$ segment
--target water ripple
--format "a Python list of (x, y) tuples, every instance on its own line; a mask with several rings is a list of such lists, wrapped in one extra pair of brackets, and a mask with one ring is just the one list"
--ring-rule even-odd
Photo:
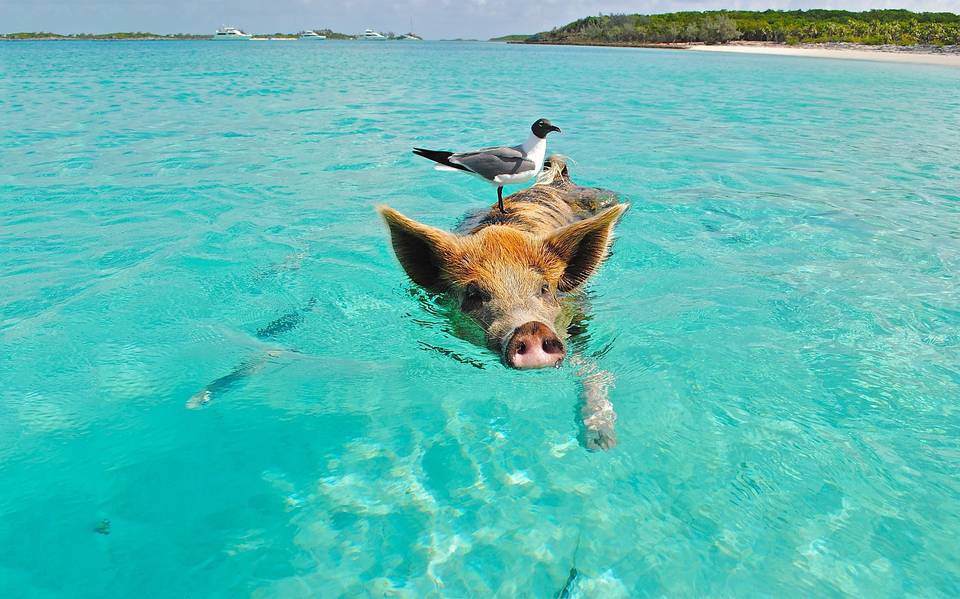
[[(597, 597), (751, 595), (954, 596), (960, 583), (956, 559), (960, 396), (960, 236), (958, 71), (933, 67), (615, 49), (526, 47), (470, 43), (369, 44), (328, 42), (324, 44), (86, 43), (2, 43), (0, 173), (0, 546), (0, 595), (129, 595), (147, 587), (174, 596), (555, 596), (576, 566), (578, 594)], [(564, 128), (550, 148), (572, 157), (575, 180), (616, 190), (632, 203), (608, 261), (589, 286), (572, 345), (608, 376), (620, 445), (610, 452), (589, 453), (578, 444), (579, 381), (570, 369), (533, 373), (508, 372), (483, 344), (482, 332), (443, 301), (406, 283), (372, 205), (385, 202), (428, 224), (448, 228), (491, 195), (483, 182), (435, 172), (409, 152), (413, 146), (458, 148), (509, 140), (542, 115)], [(524, 97), (525, 114), (506, 99)]]

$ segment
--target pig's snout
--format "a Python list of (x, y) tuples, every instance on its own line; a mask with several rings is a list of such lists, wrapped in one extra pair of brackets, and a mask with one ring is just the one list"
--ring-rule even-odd
[(504, 358), (507, 365), (518, 369), (539, 368), (558, 365), (565, 356), (565, 349), (563, 344), (550, 327), (541, 322), (533, 321), (517, 327), (512, 333), (505, 347)]

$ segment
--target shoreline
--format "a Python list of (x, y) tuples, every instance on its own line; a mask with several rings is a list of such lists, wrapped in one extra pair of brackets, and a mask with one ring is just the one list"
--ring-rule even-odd
[(870, 46), (855, 44), (799, 44), (794, 46), (767, 42), (731, 42), (726, 44), (716, 45), (690, 44), (685, 48), (693, 51), (805, 57), (920, 64), (960, 67), (960, 50), (948, 51), (937, 51), (933, 48), (914, 46)]
[(733, 53), (839, 59), (920, 64), (960, 67), (960, 47), (954, 46), (945, 51), (925, 46), (872, 46), (839, 42), (819, 44), (802, 44), (792, 45), (770, 42), (741, 41), (710, 45), (699, 43), (625, 43), (585, 42), (506, 42), (533, 45), (576, 46), (687, 50), (701, 52)]
[(677, 42), (678, 43), (626, 43), (622, 42), (582, 41), (569, 41), (565, 42), (555, 41), (507, 41), (494, 43), (502, 43), (524, 45), (551, 46), (567, 46), (600, 47), (635, 48), (654, 49), (674, 49), (683, 50), (690, 49), (693, 44)]

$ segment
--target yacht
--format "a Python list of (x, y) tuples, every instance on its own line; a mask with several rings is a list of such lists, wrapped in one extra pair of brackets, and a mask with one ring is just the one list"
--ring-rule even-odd
[(327, 36), (318, 33), (312, 30), (307, 30), (299, 32), (299, 40), (325, 40)]
[(360, 35), (358, 39), (371, 40), (386, 40), (387, 38), (382, 34), (371, 29), (366, 29), (364, 33)]
[(251, 39), (252, 35), (244, 32), (242, 30), (232, 27), (224, 26), (217, 30), (211, 38), (212, 40), (223, 41), (243, 41)]

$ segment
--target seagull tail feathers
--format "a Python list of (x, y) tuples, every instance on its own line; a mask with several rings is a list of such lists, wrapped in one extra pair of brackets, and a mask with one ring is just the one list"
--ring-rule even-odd
[(412, 153), (436, 162), (444, 168), (434, 167), (438, 170), (468, 170), (461, 166), (450, 162), (449, 158), (454, 154), (451, 152), (430, 150), (421, 148), (414, 148)]

